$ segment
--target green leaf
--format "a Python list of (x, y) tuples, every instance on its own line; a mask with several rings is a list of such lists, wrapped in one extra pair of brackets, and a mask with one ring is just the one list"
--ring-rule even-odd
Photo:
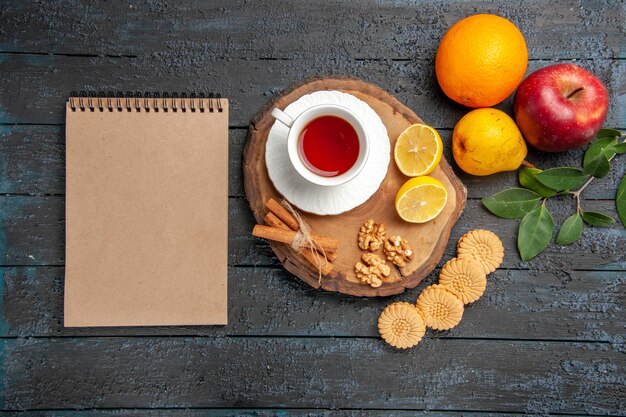
[(599, 138), (612, 137), (610, 138), (620, 137), (622, 133), (618, 130), (614, 129), (602, 128), (604, 129), (600, 129), (596, 137)]
[(623, 226), (626, 228), (626, 174), (622, 179), (618, 188), (615, 201), (616, 203), (616, 207), (619, 218)]
[(490, 212), (499, 217), (510, 219), (518, 219), (523, 217), (529, 212), (533, 210), (538, 204), (542, 197), (535, 192), (522, 188), (512, 188), (497, 193), (489, 197), (486, 197), (481, 200), (483, 204)]
[(536, 179), (536, 174), (543, 172), (536, 168), (522, 167), (519, 172), (519, 181), (521, 185), (525, 188), (535, 192), (541, 196), (548, 198), (553, 196), (557, 194), (556, 191), (544, 185)]
[(526, 261), (532, 259), (540, 253), (546, 248), (552, 237), (554, 229), (554, 224), (553, 219), (547, 208), (543, 204), (526, 215), (522, 220), (519, 227), (518, 238), (518, 248), (522, 260)]
[(591, 155), (588, 159), (589, 151), (591, 150), (591, 146), (585, 155), (583, 166), (583, 172), (587, 175), (591, 175), (597, 178), (602, 178), (606, 176), (610, 170), (610, 166), (609, 157), (607, 157), (607, 150), (600, 149), (598, 155)]
[[(594, 157), (600, 154), (602, 150), (606, 150), (610, 149), (613, 144), (617, 143), (617, 139), (613, 137), (605, 137), (596, 140), (591, 143), (588, 148), (585, 154), (585, 159), (589, 159)], [(609, 158), (613, 156), (613, 153), (607, 152)]]
[(613, 147), (617, 141), (617, 139), (612, 137), (605, 137), (593, 141), (585, 153), (585, 157), (583, 160), (583, 172), (588, 175), (592, 175), (597, 178), (605, 177), (609, 172), (610, 166), (609, 161), (615, 154)]
[(567, 167), (558, 167), (549, 169), (537, 174), (536, 177), (543, 185), (558, 191), (571, 190), (579, 188), (587, 180), (587, 176), (579, 169)]
[(621, 154), (625, 152), (626, 152), (626, 142), (622, 142), (620, 143), (616, 143), (616, 144), (611, 146), (611, 149), (614, 153)]
[(607, 227), (614, 223), (614, 219), (607, 215), (596, 212), (586, 211), (582, 213), (582, 219), (591, 226)]
[(557, 244), (562, 245), (568, 245), (573, 243), (579, 238), (582, 233), (584, 224), (582, 219), (579, 213), (575, 213), (564, 221), (559, 231), (556, 241)]

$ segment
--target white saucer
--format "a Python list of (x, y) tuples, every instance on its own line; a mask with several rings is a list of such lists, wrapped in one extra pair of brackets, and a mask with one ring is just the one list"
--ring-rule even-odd
[(390, 142), (386, 128), (377, 114), (368, 104), (349, 94), (338, 91), (318, 91), (302, 97), (285, 108), (284, 112), (294, 119), (311, 106), (323, 104), (335, 104), (343, 106), (355, 112), (363, 122), (370, 138), (370, 151), (368, 160), (360, 173), (352, 180), (344, 184), (334, 187), (319, 186), (311, 183), (302, 178), (292, 166), (288, 156), (287, 143), (288, 128), (280, 122), (275, 122), (268, 135), (265, 158), (269, 176), (277, 190), (293, 205), (304, 211), (320, 215), (336, 215), (350, 210), (362, 204), (377, 191), (387, 172), (390, 158)]

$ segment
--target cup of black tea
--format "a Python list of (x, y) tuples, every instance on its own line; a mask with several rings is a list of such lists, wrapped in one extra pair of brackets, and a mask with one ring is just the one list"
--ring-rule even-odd
[(347, 183), (360, 173), (367, 161), (370, 149), (368, 135), (363, 123), (354, 112), (343, 106), (332, 104), (324, 104), (310, 107), (295, 118), (291, 117), (277, 108), (273, 108), (272, 115), (289, 129), (287, 140), (287, 148), (290, 161), (298, 174), (311, 183), (323, 186), (335, 186)]

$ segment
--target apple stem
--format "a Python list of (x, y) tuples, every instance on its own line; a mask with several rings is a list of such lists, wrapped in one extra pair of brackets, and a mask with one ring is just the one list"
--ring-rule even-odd
[(581, 86), (570, 93), (566, 98), (569, 99), (573, 96), (579, 92), (584, 90), (584, 87)]
[(530, 168), (539, 169), (536, 166), (526, 160), (523, 160), (521, 164), (522, 165), (526, 167)]

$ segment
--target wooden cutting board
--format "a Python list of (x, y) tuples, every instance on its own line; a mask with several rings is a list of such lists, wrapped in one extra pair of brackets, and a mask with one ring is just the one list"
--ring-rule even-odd
[[(386, 177), (377, 192), (365, 203), (348, 212), (333, 216), (320, 216), (300, 212), (316, 234), (340, 238), (338, 254), (333, 271), (319, 282), (317, 270), (287, 244), (271, 242), (270, 246), (286, 269), (313, 287), (358, 296), (386, 296), (403, 292), (407, 288), (413, 288), (434, 269), (440, 260), (447, 244), (451, 229), (463, 210), (466, 200), (466, 189), (455, 175), (444, 157), (431, 175), (442, 182), (448, 190), (448, 201), (442, 213), (434, 220), (424, 224), (411, 224), (400, 219), (395, 210), (394, 201), (397, 191), (408, 178), (397, 169), (392, 154)], [(270, 197), (279, 201), (283, 198), (274, 187), (269, 178), (265, 163), (265, 147), (269, 131), (275, 120), (270, 114), (273, 107), (284, 108), (304, 95), (321, 90), (339, 90), (353, 95), (367, 103), (379, 115), (387, 129), (392, 151), (396, 140), (400, 133), (409, 126), (422, 121), (416, 114), (391, 95), (377, 86), (352, 78), (313, 78), (293, 85), (267, 103), (252, 121), (244, 150), (243, 163), (245, 192), (257, 223), (264, 224), (263, 218), (268, 211), (263, 205)], [(354, 266), (364, 252), (357, 246), (357, 236), (360, 226), (370, 218), (385, 224), (387, 236), (398, 234), (407, 239), (414, 249), (415, 255), (411, 262), (401, 269), (393, 266), (390, 281), (377, 288), (361, 283), (354, 271)], [(384, 258), (382, 248), (375, 253)]]

